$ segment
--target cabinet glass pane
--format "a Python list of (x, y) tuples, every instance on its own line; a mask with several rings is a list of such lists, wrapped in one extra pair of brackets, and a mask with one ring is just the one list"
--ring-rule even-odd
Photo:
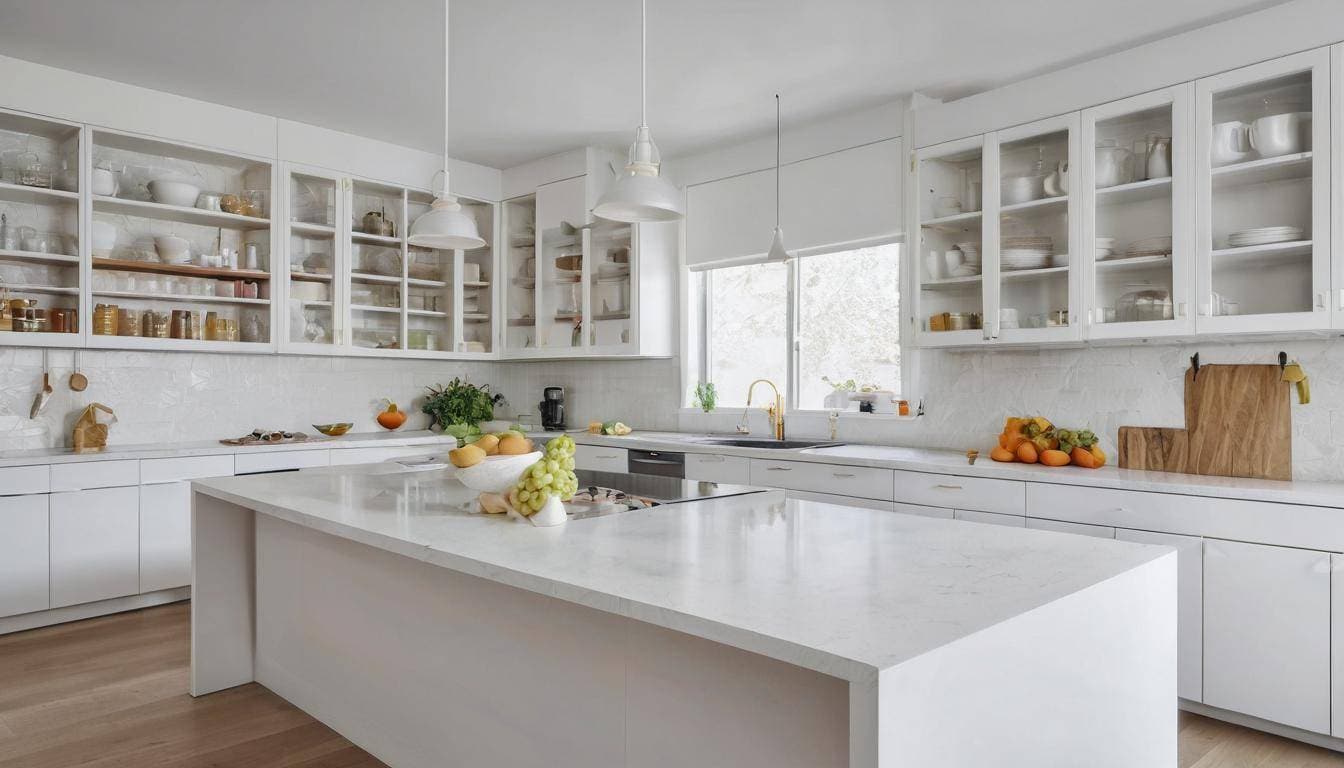
[(270, 341), (270, 198), (273, 171), (269, 163), (144, 138), (99, 131), (93, 134), (92, 220), (92, 333), (99, 336), (122, 336), (205, 341), (265, 343)]
[(504, 219), (506, 230), (506, 253), (504, 259), (505, 278), (508, 282), (505, 294), (507, 317), (505, 331), (505, 346), (512, 350), (536, 347), (536, 324), (535, 320), (536, 302), (535, 288), (536, 282), (535, 234), (536, 201), (534, 196), (509, 201), (504, 204)]
[(350, 267), (349, 299), (351, 344), (356, 347), (380, 349), (400, 349), (402, 344), (402, 302), (405, 272), (403, 258), (406, 251), (404, 240), (404, 192), (398, 188), (355, 181), (351, 192)]
[(1063, 171), (1067, 170), (1069, 136), (1066, 130), (1001, 144), (1000, 149), (1000, 329), (1062, 327), (1069, 325), (1069, 229), (1067, 184)]
[(584, 292), (581, 280), (582, 268), (582, 233), (575, 231), (572, 222), (559, 221), (542, 231), (542, 251), (539, 258), (538, 290), (540, 291), (539, 346), (554, 348), (561, 347), (578, 347), (582, 345), (581, 329), (584, 312)]
[(492, 299), (493, 271), (494, 219), (492, 206), (463, 201), (464, 209), (473, 215), (482, 238), (486, 241), (486, 245), (480, 248), (462, 252), (462, 275), (461, 337), (457, 351), (484, 353), (492, 351), (492, 320), (495, 314)]
[(593, 311), (593, 326), (590, 340), (593, 345), (606, 347), (630, 343), (631, 261), (633, 227), (599, 220), (592, 230), (591, 241), (594, 263), (588, 274)]
[[(10, 340), (12, 334), (42, 333), (43, 344), (51, 343), (49, 333), (77, 333), (79, 329), (78, 307), (79, 283), (79, 211), (78, 207), (80, 130), (76, 127), (50, 123), (18, 115), (0, 114), (0, 336)], [(105, 243), (107, 224), (96, 224), (94, 244), (96, 255), (108, 256), (112, 247)]]
[(1117, 323), (1172, 320), (1174, 316), (1173, 248), (1172, 105), (1166, 105), (1097, 122), (1094, 152), (1095, 205), (1094, 280), (1094, 323)]
[(1312, 71), (1303, 72), (1212, 93), (1211, 164), (1211, 229), (1212, 313), (1218, 315), (1312, 312), (1312, 153), (1311, 138)]
[(982, 243), (982, 150), (978, 147), (970, 151), (920, 160), (919, 170), (921, 238), (915, 267), (920, 277), (920, 305), (924, 332), (980, 329), (983, 320)]
[[(451, 350), (453, 300), (454, 252), (408, 245), (405, 294), (406, 299), (407, 349), (431, 351)], [(411, 222), (431, 209), (432, 195), (419, 192), (408, 193), (407, 216)], [(482, 236), (488, 236), (488, 230)]]
[(334, 295), (337, 245), (336, 223), (337, 185), (336, 179), (291, 172), (288, 185), (290, 228), (288, 251), (288, 342), (332, 345), (337, 342), (335, 335)]

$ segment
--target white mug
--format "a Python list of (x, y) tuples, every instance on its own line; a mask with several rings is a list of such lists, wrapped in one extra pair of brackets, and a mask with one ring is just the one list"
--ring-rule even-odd
[(925, 260), (926, 275), (928, 280), (938, 280), (942, 279), (946, 276), (944, 256), (936, 252), (930, 252), (925, 256)]
[(1212, 125), (1211, 158), (1214, 165), (1224, 165), (1241, 161), (1246, 159), (1251, 155), (1252, 151), (1249, 134), (1249, 126), (1245, 123), (1238, 121), (1231, 121)]
[(957, 249), (945, 251), (944, 256), (946, 267), (946, 273), (950, 274), (959, 267), (963, 265), (965, 256), (961, 250)]

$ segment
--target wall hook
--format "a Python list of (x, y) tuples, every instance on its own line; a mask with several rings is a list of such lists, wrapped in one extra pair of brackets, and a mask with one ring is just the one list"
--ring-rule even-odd
[(1282, 371), (1286, 366), (1288, 362), (1288, 356), (1286, 352), (1280, 351), (1278, 354), (1278, 364), (1281, 370)]
[(1200, 367), (1200, 356), (1197, 351), (1191, 358), (1191, 364), (1193, 371), (1193, 377), (1197, 377)]

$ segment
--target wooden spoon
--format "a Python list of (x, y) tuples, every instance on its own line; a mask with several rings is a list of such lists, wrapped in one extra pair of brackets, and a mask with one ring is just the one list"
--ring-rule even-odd
[(43, 379), (42, 387), (36, 395), (33, 402), (30, 413), (30, 418), (35, 419), (46, 406), (54, 390), (50, 383), (49, 378), (47, 350), (43, 349)]
[(69, 387), (72, 391), (81, 392), (86, 390), (89, 382), (87, 377), (79, 369), (79, 351), (75, 349), (74, 356), (75, 364), (74, 366), (75, 370), (70, 376), (68, 382)]

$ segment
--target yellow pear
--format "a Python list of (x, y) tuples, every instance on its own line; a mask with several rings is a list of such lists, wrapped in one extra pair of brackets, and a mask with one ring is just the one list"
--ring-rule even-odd
[(486, 458), (486, 452), (481, 448), (473, 444), (449, 451), (449, 459), (456, 467), (463, 468), (470, 467), (480, 463)]

